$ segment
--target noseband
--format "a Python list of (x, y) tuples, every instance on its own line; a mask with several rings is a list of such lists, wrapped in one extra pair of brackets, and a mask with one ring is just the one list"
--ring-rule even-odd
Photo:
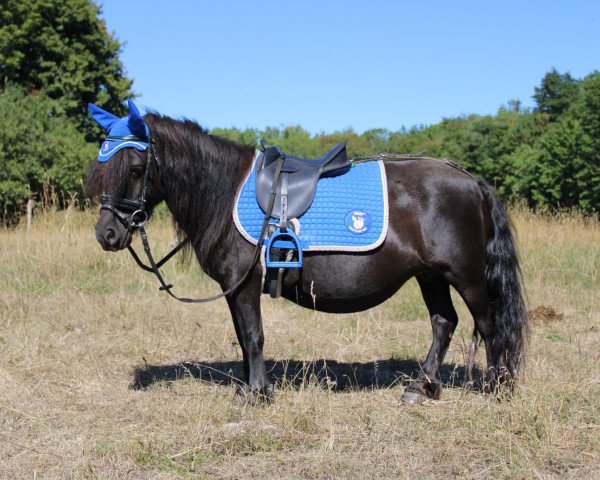
[(148, 217), (146, 212), (140, 209), (140, 202), (134, 200), (122, 198), (117, 200), (116, 202), (112, 202), (111, 197), (105, 195), (100, 198), (101, 203), (100, 210), (109, 210), (114, 216), (128, 231), (132, 232), (138, 227), (140, 223), (145, 223)]

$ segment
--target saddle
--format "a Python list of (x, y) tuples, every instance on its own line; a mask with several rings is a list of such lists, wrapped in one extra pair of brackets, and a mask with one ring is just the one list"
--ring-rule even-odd
[(262, 210), (266, 212), (269, 204), (271, 190), (280, 158), (284, 159), (276, 189), (276, 194), (271, 216), (283, 220), (299, 217), (308, 210), (314, 199), (317, 183), (321, 177), (336, 176), (345, 173), (350, 169), (351, 164), (347, 157), (346, 143), (339, 143), (322, 157), (317, 159), (306, 159), (287, 155), (275, 146), (268, 146), (263, 143), (265, 149), (262, 159), (256, 170), (256, 195), (258, 203)]

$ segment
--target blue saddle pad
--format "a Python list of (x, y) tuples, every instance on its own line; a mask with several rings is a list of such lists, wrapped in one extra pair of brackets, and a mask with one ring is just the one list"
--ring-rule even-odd
[[(303, 251), (342, 251), (351, 252), (366, 251), (379, 247), (386, 237), (388, 225), (388, 202), (387, 185), (383, 161), (370, 161), (355, 165), (345, 174), (334, 177), (321, 178), (318, 183), (314, 200), (310, 208), (297, 219), (301, 246)], [(256, 200), (255, 185), (255, 169), (260, 159), (260, 153), (238, 193), (233, 212), (235, 224), (242, 236), (252, 243), (257, 244), (264, 218), (264, 214)]]

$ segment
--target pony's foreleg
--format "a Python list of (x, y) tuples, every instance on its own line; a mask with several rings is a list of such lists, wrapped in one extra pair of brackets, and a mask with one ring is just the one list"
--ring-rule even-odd
[(227, 298), (238, 341), (242, 350), (244, 364), (245, 384), (240, 386), (240, 393), (250, 395), (252, 400), (272, 400), (272, 388), (267, 374), (263, 356), (264, 337), (260, 307), (260, 282), (250, 281), (247, 285)]
[(429, 280), (417, 278), (426, 304), (429, 311), (433, 334), (433, 341), (426, 360), (422, 366), (418, 378), (410, 383), (406, 388), (403, 398), (407, 403), (418, 403), (427, 398), (434, 399), (440, 399), (442, 388), (439, 372), (458, 321), (458, 317), (452, 303), (448, 282), (440, 276)]

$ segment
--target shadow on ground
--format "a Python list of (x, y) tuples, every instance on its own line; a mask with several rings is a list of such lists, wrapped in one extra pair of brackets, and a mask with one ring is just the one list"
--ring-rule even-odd
[[(303, 361), (289, 360), (266, 360), (266, 367), (272, 382), (278, 387), (287, 387), (297, 388), (311, 384), (317, 384), (323, 387), (337, 392), (355, 389), (383, 389), (406, 384), (420, 373), (420, 364), (414, 360), (401, 360), (391, 359), (360, 363), (348, 363), (331, 360)], [(211, 383), (225, 385), (242, 383), (243, 376), (243, 365), (241, 361), (225, 361), (221, 362), (186, 362), (169, 365), (145, 365), (134, 369), (131, 389), (143, 389), (159, 382), (172, 382), (186, 378), (194, 378)], [(463, 366), (444, 364), (441, 369), (441, 377), (444, 387), (466, 387), (465, 374), (466, 370)], [(475, 368), (474, 377), (479, 380), (483, 373)]]

